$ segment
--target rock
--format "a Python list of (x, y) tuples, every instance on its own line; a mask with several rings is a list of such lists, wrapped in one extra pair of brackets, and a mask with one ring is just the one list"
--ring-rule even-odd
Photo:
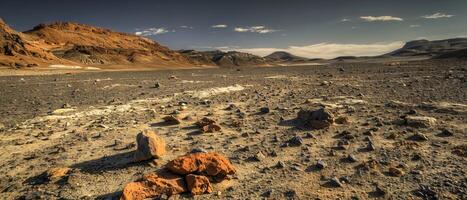
[(158, 136), (157, 136), (155, 132), (151, 130), (145, 130), (137, 134), (136, 140), (137, 144), (137, 149), (135, 153), (135, 161), (139, 161), (148, 160), (154, 158), (159, 158), (165, 154), (166, 152), (166, 144), (164, 139)]
[(156, 82), (154, 86), (154, 88), (160, 88), (161, 86), (162, 85), (158, 82)]
[(324, 169), (327, 165), (324, 161), (320, 160), (318, 160), (316, 164), (316, 168), (319, 169)]
[(286, 164), (282, 161), (278, 161), (278, 162), (275, 167), (281, 169), (286, 167)]
[(164, 122), (168, 123), (166, 124), (171, 124), (175, 125), (176, 124), (180, 124), (181, 122), (176, 116), (172, 115), (168, 115), (168, 116), (163, 117)]
[(49, 181), (52, 181), (57, 180), (67, 175), (71, 170), (71, 168), (65, 167), (56, 167), (54, 168), (50, 168), (50, 169), (46, 171), (46, 176)]
[(206, 193), (212, 193), (213, 190), (209, 180), (206, 176), (203, 176), (190, 174), (185, 177), (187, 185), (188, 191), (189, 191), (194, 195), (198, 195)]
[(295, 136), (293, 137), (287, 141), (288, 146), (292, 146), (296, 147), (297, 146), (301, 146), (303, 143), (303, 139), (299, 136)]
[(297, 118), (304, 123), (305, 126), (308, 126), (315, 129), (321, 129), (326, 128), (333, 124), (334, 122), (334, 115), (328, 110), (324, 108), (323, 108), (316, 110), (312, 111), (308, 110), (300, 110), (297, 115)]
[(200, 127), (201, 131), (206, 133), (220, 131), (221, 129), (222, 128), (218, 125), (217, 125), (215, 121), (209, 118), (205, 117), (204, 117), (195, 124), (199, 127)]
[(260, 113), (265, 114), (269, 113), (270, 111), (271, 110), (267, 107), (264, 107), (260, 108)]
[(189, 152), (192, 153), (207, 153), (208, 151), (206, 149), (200, 148), (194, 148)]
[(443, 129), (441, 133), (440, 133), (435, 136), (442, 137), (449, 137), (454, 136), (454, 133), (451, 131), (447, 129)]
[(164, 195), (170, 196), (188, 191), (185, 184), (184, 178), (176, 176), (160, 177), (155, 174), (150, 174), (145, 176), (142, 181), (128, 183), (124, 188), (122, 193), (121, 200), (141, 200), (149, 198), (158, 198)]
[(427, 141), (428, 139), (429, 138), (425, 135), (421, 133), (416, 133), (414, 134), (408, 138), (410, 140), (422, 142), (420, 141)]
[(390, 167), (388, 171), (389, 175), (399, 177), (404, 175), (404, 172), (403, 171), (399, 169), (394, 167)]
[(335, 122), (338, 124), (348, 124), (350, 123), (350, 119), (348, 117), (344, 116), (343, 117), (339, 117), (335, 119)]
[(329, 180), (326, 184), (329, 186), (334, 187), (342, 187), (343, 185), (339, 180), (337, 177), (333, 177), (333, 178)]
[(349, 162), (353, 162), (351, 163), (356, 162), (359, 160), (354, 156), (355, 155), (350, 154), (346, 157), (346, 161)]
[(437, 120), (436, 119), (432, 117), (418, 116), (406, 116), (405, 119), (405, 124), (412, 127), (419, 128), (427, 128), (436, 125)]
[(374, 151), (376, 149), (373, 142), (370, 140), (367, 144), (366, 148), (365, 149), (369, 151)]
[(181, 156), (171, 161), (166, 165), (168, 169), (174, 173), (184, 175), (193, 173), (210, 176), (215, 176), (221, 178), (237, 173), (234, 167), (227, 158), (216, 153), (194, 153), (183, 156)]
[(257, 161), (259, 162), (264, 160), (266, 157), (262, 152), (258, 152), (258, 153), (253, 156), (252, 155), (252, 160)]

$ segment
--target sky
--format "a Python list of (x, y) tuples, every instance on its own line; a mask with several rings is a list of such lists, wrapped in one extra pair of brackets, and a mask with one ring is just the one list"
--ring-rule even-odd
[(306, 0), (134, 0), (130, 1), (116, 0), (83, 0), (79, 1), (67, 0), (0, 0), (0, 15), (10, 26), (20, 31), (28, 30), (38, 24), (60, 21), (68, 21), (88, 24), (147, 37), (173, 49), (220, 50), (238, 50), (263, 56), (278, 50), (288, 51), (297, 55), (312, 58), (332, 58), (338, 56), (349, 56), (378, 55), (399, 48), (407, 41), (419, 39), (433, 40), (467, 36), (467, 0)]

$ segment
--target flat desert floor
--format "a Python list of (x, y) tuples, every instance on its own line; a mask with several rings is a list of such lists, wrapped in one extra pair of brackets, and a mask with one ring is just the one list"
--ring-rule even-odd
[[(413, 61), (401, 65), (391, 66), (375, 63), (345, 63), (326, 66), (309, 66), (130, 72), (102, 72), (23, 76), (0, 76), (0, 199), (118, 199), (125, 184), (139, 179), (145, 174), (159, 170), (169, 161), (194, 149), (224, 154), (238, 170), (230, 179), (214, 185), (214, 193), (192, 197), (186, 194), (169, 197), (175, 199), (414, 199), (467, 199), (467, 132), (467, 62), (455, 61)], [(145, 129), (152, 129), (167, 142), (167, 153), (163, 158), (145, 162), (133, 162), (133, 153), (136, 148), (136, 134)], [(323, 129), (311, 129), (300, 125), (297, 114), (301, 109), (314, 110), (325, 106), (340, 122)], [(199, 119), (206, 116), (215, 120), (223, 129), (212, 133), (202, 133), (192, 126)], [(58, 181), (44, 181), (44, 172), (54, 167), (68, 167), (72, 170)], [(171, 114), (177, 116), (182, 123), (174, 125), (164, 123), (162, 118)]]

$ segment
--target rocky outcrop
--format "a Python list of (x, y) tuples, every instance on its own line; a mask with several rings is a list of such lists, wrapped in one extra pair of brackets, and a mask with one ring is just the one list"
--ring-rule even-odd
[(290, 53), (282, 51), (276, 51), (278, 52), (274, 52), (264, 57), (266, 59), (273, 62), (280, 62), (278, 63), (287, 62), (305, 62), (309, 60), (308, 58), (307, 58), (296, 56)]
[(464, 49), (467, 49), (467, 38), (452, 38), (454, 39), (437, 40), (433, 41), (425, 40), (417, 40), (408, 42), (401, 48), (385, 55), (386, 56), (406, 57), (409, 56), (425, 56), (436, 57), (446, 53), (453, 52)]
[(196, 175), (190, 174), (185, 177), (186, 181), (188, 190), (190, 191), (192, 195), (200, 195), (206, 193), (212, 193), (213, 190), (211, 184), (209, 180), (206, 176)]
[(158, 198), (163, 195), (171, 196), (172, 195), (182, 193), (188, 191), (183, 177), (175, 176), (171, 176), (161, 177), (156, 174), (149, 174), (144, 177), (143, 180), (135, 182), (128, 183), (124, 188), (122, 193), (121, 200), (141, 200), (149, 198)]
[(186, 50), (180, 50), (179, 52), (184, 55), (194, 60), (197, 64), (210, 65), (216, 65), (220, 67), (225, 67), (246, 66), (264, 66), (270, 64), (267, 59), (252, 54), (234, 51), (225, 52), (221, 51), (204, 51)]
[(210, 176), (214, 176), (220, 178), (227, 177), (225, 176), (233, 174), (237, 171), (235, 169), (228, 159), (216, 153), (193, 153), (183, 156), (181, 156), (171, 161), (166, 165), (169, 170), (174, 173), (182, 175), (193, 174), (197, 174)]

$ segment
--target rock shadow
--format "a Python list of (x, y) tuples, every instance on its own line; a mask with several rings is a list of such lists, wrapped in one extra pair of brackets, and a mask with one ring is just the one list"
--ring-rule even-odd
[(146, 162), (134, 162), (134, 151), (130, 151), (109, 156), (106, 156), (93, 160), (86, 161), (72, 165), (71, 168), (76, 168), (81, 170), (81, 171), (94, 174), (99, 173), (106, 171), (111, 171), (125, 168), (144, 164)]

